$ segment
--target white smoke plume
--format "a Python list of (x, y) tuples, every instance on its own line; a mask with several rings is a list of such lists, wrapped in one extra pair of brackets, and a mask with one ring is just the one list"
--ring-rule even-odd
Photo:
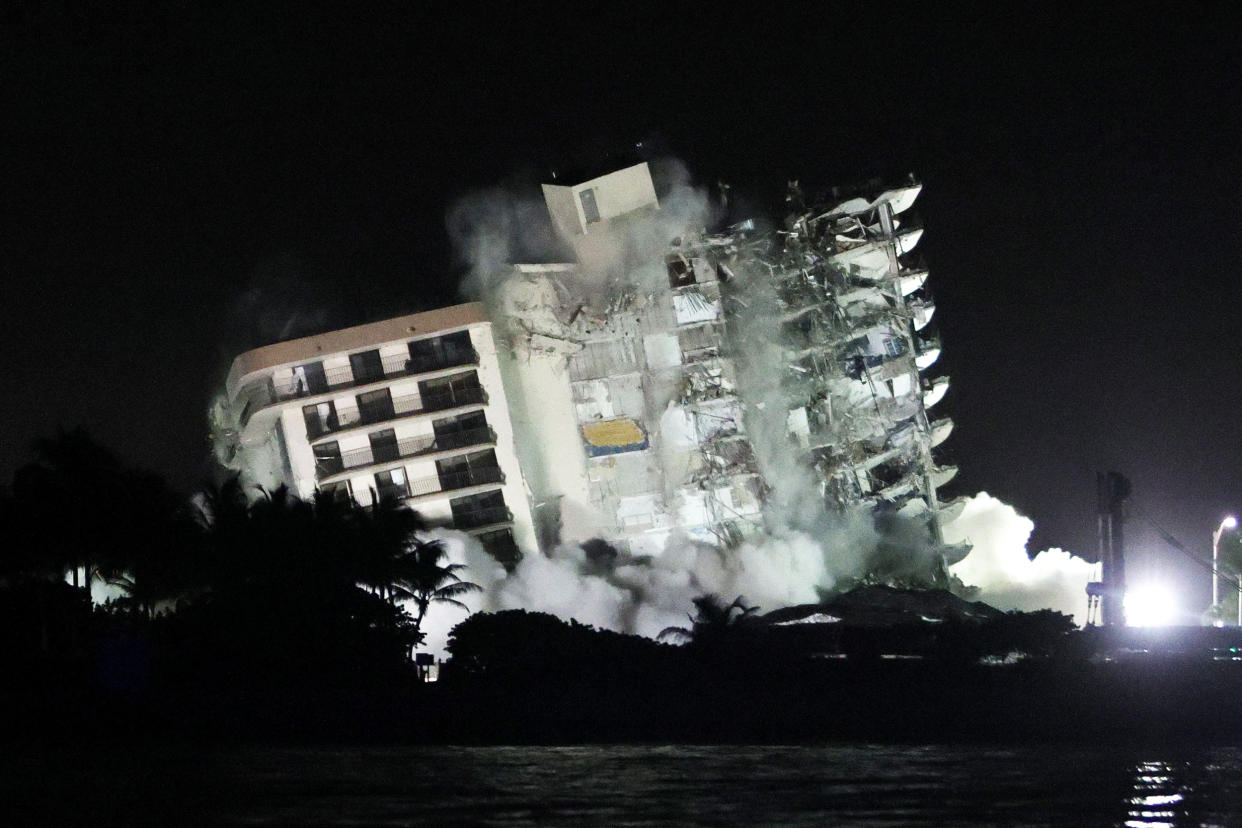
[[(660, 558), (593, 561), (580, 545), (563, 545), (546, 554), (527, 555), (512, 573), (508, 573), (470, 536), (450, 530), (438, 530), (432, 535), (444, 543), (453, 562), (467, 565), (466, 578), (483, 588), (463, 601), (470, 609), (433, 607), (426, 624), (428, 650), (442, 654), (450, 630), (471, 612), (516, 609), (545, 612), (605, 629), (654, 637), (667, 626), (684, 626), (694, 598), (710, 592), (730, 599), (739, 595), (763, 610), (818, 602), (837, 582), (829, 566), (834, 545), (848, 543), (851, 531), (818, 540), (801, 531), (748, 543), (729, 551), (690, 542), (671, 543)], [(1062, 550), (1050, 548), (1030, 559), (1026, 548), (1034, 523), (1001, 500), (983, 492), (970, 497), (960, 516), (943, 529), (947, 542), (973, 544), (972, 553), (950, 570), (966, 584), (980, 589), (977, 598), (999, 609), (1029, 611), (1051, 609), (1074, 617), (1078, 625), (1085, 623), (1085, 587), (1094, 566)]]
[(1000, 609), (1030, 611), (1048, 608), (1073, 616), (1080, 625), (1085, 623), (1087, 604), (1085, 589), (1093, 568), (1092, 564), (1061, 549), (1044, 550), (1032, 558), (1028, 556), (1027, 543), (1035, 525), (1011, 506), (982, 491), (970, 498), (959, 517), (942, 530), (949, 543), (966, 542), (972, 544), (972, 551), (964, 560), (951, 568), (951, 572), (967, 584), (980, 587), (979, 599)]
[[(466, 579), (483, 588), (463, 601), (473, 612), (521, 609), (544, 612), (605, 629), (654, 637), (667, 626), (685, 626), (693, 599), (709, 592), (728, 598), (744, 595), (747, 603), (766, 609), (816, 602), (835, 582), (827, 567), (823, 548), (808, 535), (794, 532), (783, 538), (768, 538), (727, 551), (686, 540), (670, 543), (663, 555), (655, 558), (593, 558), (581, 545), (565, 544), (546, 553), (526, 555), (512, 573), (506, 573), (470, 535), (440, 529), (431, 534), (444, 544), (453, 562), (467, 565)], [(468, 613), (456, 607), (439, 607), (429, 611), (427, 649), (440, 653), (452, 626), (464, 619)]]

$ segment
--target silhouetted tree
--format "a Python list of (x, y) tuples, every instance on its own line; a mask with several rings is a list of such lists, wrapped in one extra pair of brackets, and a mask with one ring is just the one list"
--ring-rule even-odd
[(408, 652), (419, 636), (412, 618), (396, 604), (398, 563), (414, 530), (423, 525), (417, 514), (394, 503), (368, 508), (320, 494), (304, 502), (283, 486), (271, 491), (257, 489), (250, 499), (236, 478), (205, 490), (196, 500), (196, 521), (202, 532), (200, 557), (203, 589), (196, 611), (227, 617), (227, 625), (238, 632), (233, 641), (216, 640), (227, 652), (222, 659), (242, 658), (251, 664), (260, 663), (286, 676), (307, 670), (368, 669), (367, 658), (377, 665), (408, 661)]
[(355, 580), (395, 606), (402, 596), (399, 586), (402, 564), (411, 542), (426, 526), (417, 513), (394, 498), (384, 498), (371, 507), (362, 507), (349, 500), (348, 505), (355, 531), (350, 542), (354, 553)]
[(421, 627), (430, 606), (434, 603), (446, 604), (469, 610), (459, 599), (472, 592), (480, 591), (481, 587), (476, 584), (462, 580), (459, 573), (466, 569), (465, 565), (448, 563), (447, 552), (442, 543), (435, 541), (427, 541), (413, 535), (408, 539), (405, 552), (397, 563), (397, 574), (396, 585), (403, 595), (413, 602), (415, 609), (413, 617), (414, 627), (420, 644), (423, 638)]
[(718, 596), (708, 593), (692, 600), (697, 612), (689, 617), (691, 624), (690, 628), (676, 627), (667, 627), (659, 633), (658, 640), (672, 640), (686, 642), (700, 646), (717, 644), (729, 637), (734, 630), (737, 623), (757, 612), (759, 606), (745, 607), (743, 596), (739, 596), (726, 606)]
[(36, 461), (18, 472), (15, 482), (26, 505), (42, 521), (41, 533), (49, 560), (70, 574), (74, 586), (81, 586), (89, 600), (91, 583), (97, 564), (118, 557), (124, 540), (115, 516), (125, 493), (122, 464), (114, 453), (95, 441), (84, 428), (79, 426), (71, 430), (59, 429), (54, 437), (36, 439), (33, 444)]

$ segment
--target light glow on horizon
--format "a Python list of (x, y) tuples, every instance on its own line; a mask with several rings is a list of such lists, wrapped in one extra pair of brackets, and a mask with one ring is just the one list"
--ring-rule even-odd
[(1146, 582), (1127, 589), (1124, 599), (1124, 605), (1127, 625), (1139, 627), (1160, 627), (1172, 625), (1178, 616), (1180, 610), (1175, 593), (1165, 584), (1154, 582)]

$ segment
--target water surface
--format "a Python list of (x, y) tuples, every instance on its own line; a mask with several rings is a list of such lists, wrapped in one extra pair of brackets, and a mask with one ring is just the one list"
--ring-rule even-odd
[(7, 824), (338, 826), (655, 826), (1150, 825), (1234, 825), (1242, 821), (1242, 748), (1025, 747), (836, 745), (815, 747), (700, 746), (221, 748), (200, 751), (172, 747), (10, 752), (0, 760), (0, 794), (12, 811)]

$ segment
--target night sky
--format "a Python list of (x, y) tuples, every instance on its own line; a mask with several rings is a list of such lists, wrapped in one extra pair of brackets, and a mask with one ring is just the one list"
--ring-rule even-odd
[[(1242, 373), (1239, 194), (1242, 166), (1241, 32), (1224, 5), (1133, 6), (1116, 14), (1039, 8), (905, 12), (889, 4), (812, 5), (797, 13), (748, 3), (744, 12), (679, 12), (674, 4), (626, 5), (614, 13), (585, 15), (583, 7), (431, 14), (397, 6), (363, 20), (355, 9), (265, 17), (182, 3), (177, 10), (93, 19), (37, 6), (9, 11), (0, 28), (0, 157), (3, 203), (0, 312), (5, 380), (0, 386), (0, 480), (30, 457), (30, 440), (80, 423), (126, 458), (188, 488), (209, 477), (206, 406), (235, 353), (287, 334), (378, 319), (455, 301), (458, 273), (445, 228), (445, 210), (464, 193), (495, 185), (534, 188), (550, 169), (606, 160), (640, 143), (684, 160), (700, 185), (724, 180), (762, 211), (778, 208), (786, 180), (813, 188), (914, 172), (926, 187), (918, 203), (944, 351), (937, 368), (954, 382), (940, 409), (958, 424), (942, 455), (962, 468), (952, 492), (990, 491), (1037, 523), (1034, 545), (1094, 552), (1094, 471), (1114, 468), (1132, 477), (1137, 506), (1203, 555), (1219, 517), (1242, 506)], [(1132, 523), (1132, 574), (1164, 566), (1208, 600), (1207, 574), (1182, 564), (1137, 515)]]

